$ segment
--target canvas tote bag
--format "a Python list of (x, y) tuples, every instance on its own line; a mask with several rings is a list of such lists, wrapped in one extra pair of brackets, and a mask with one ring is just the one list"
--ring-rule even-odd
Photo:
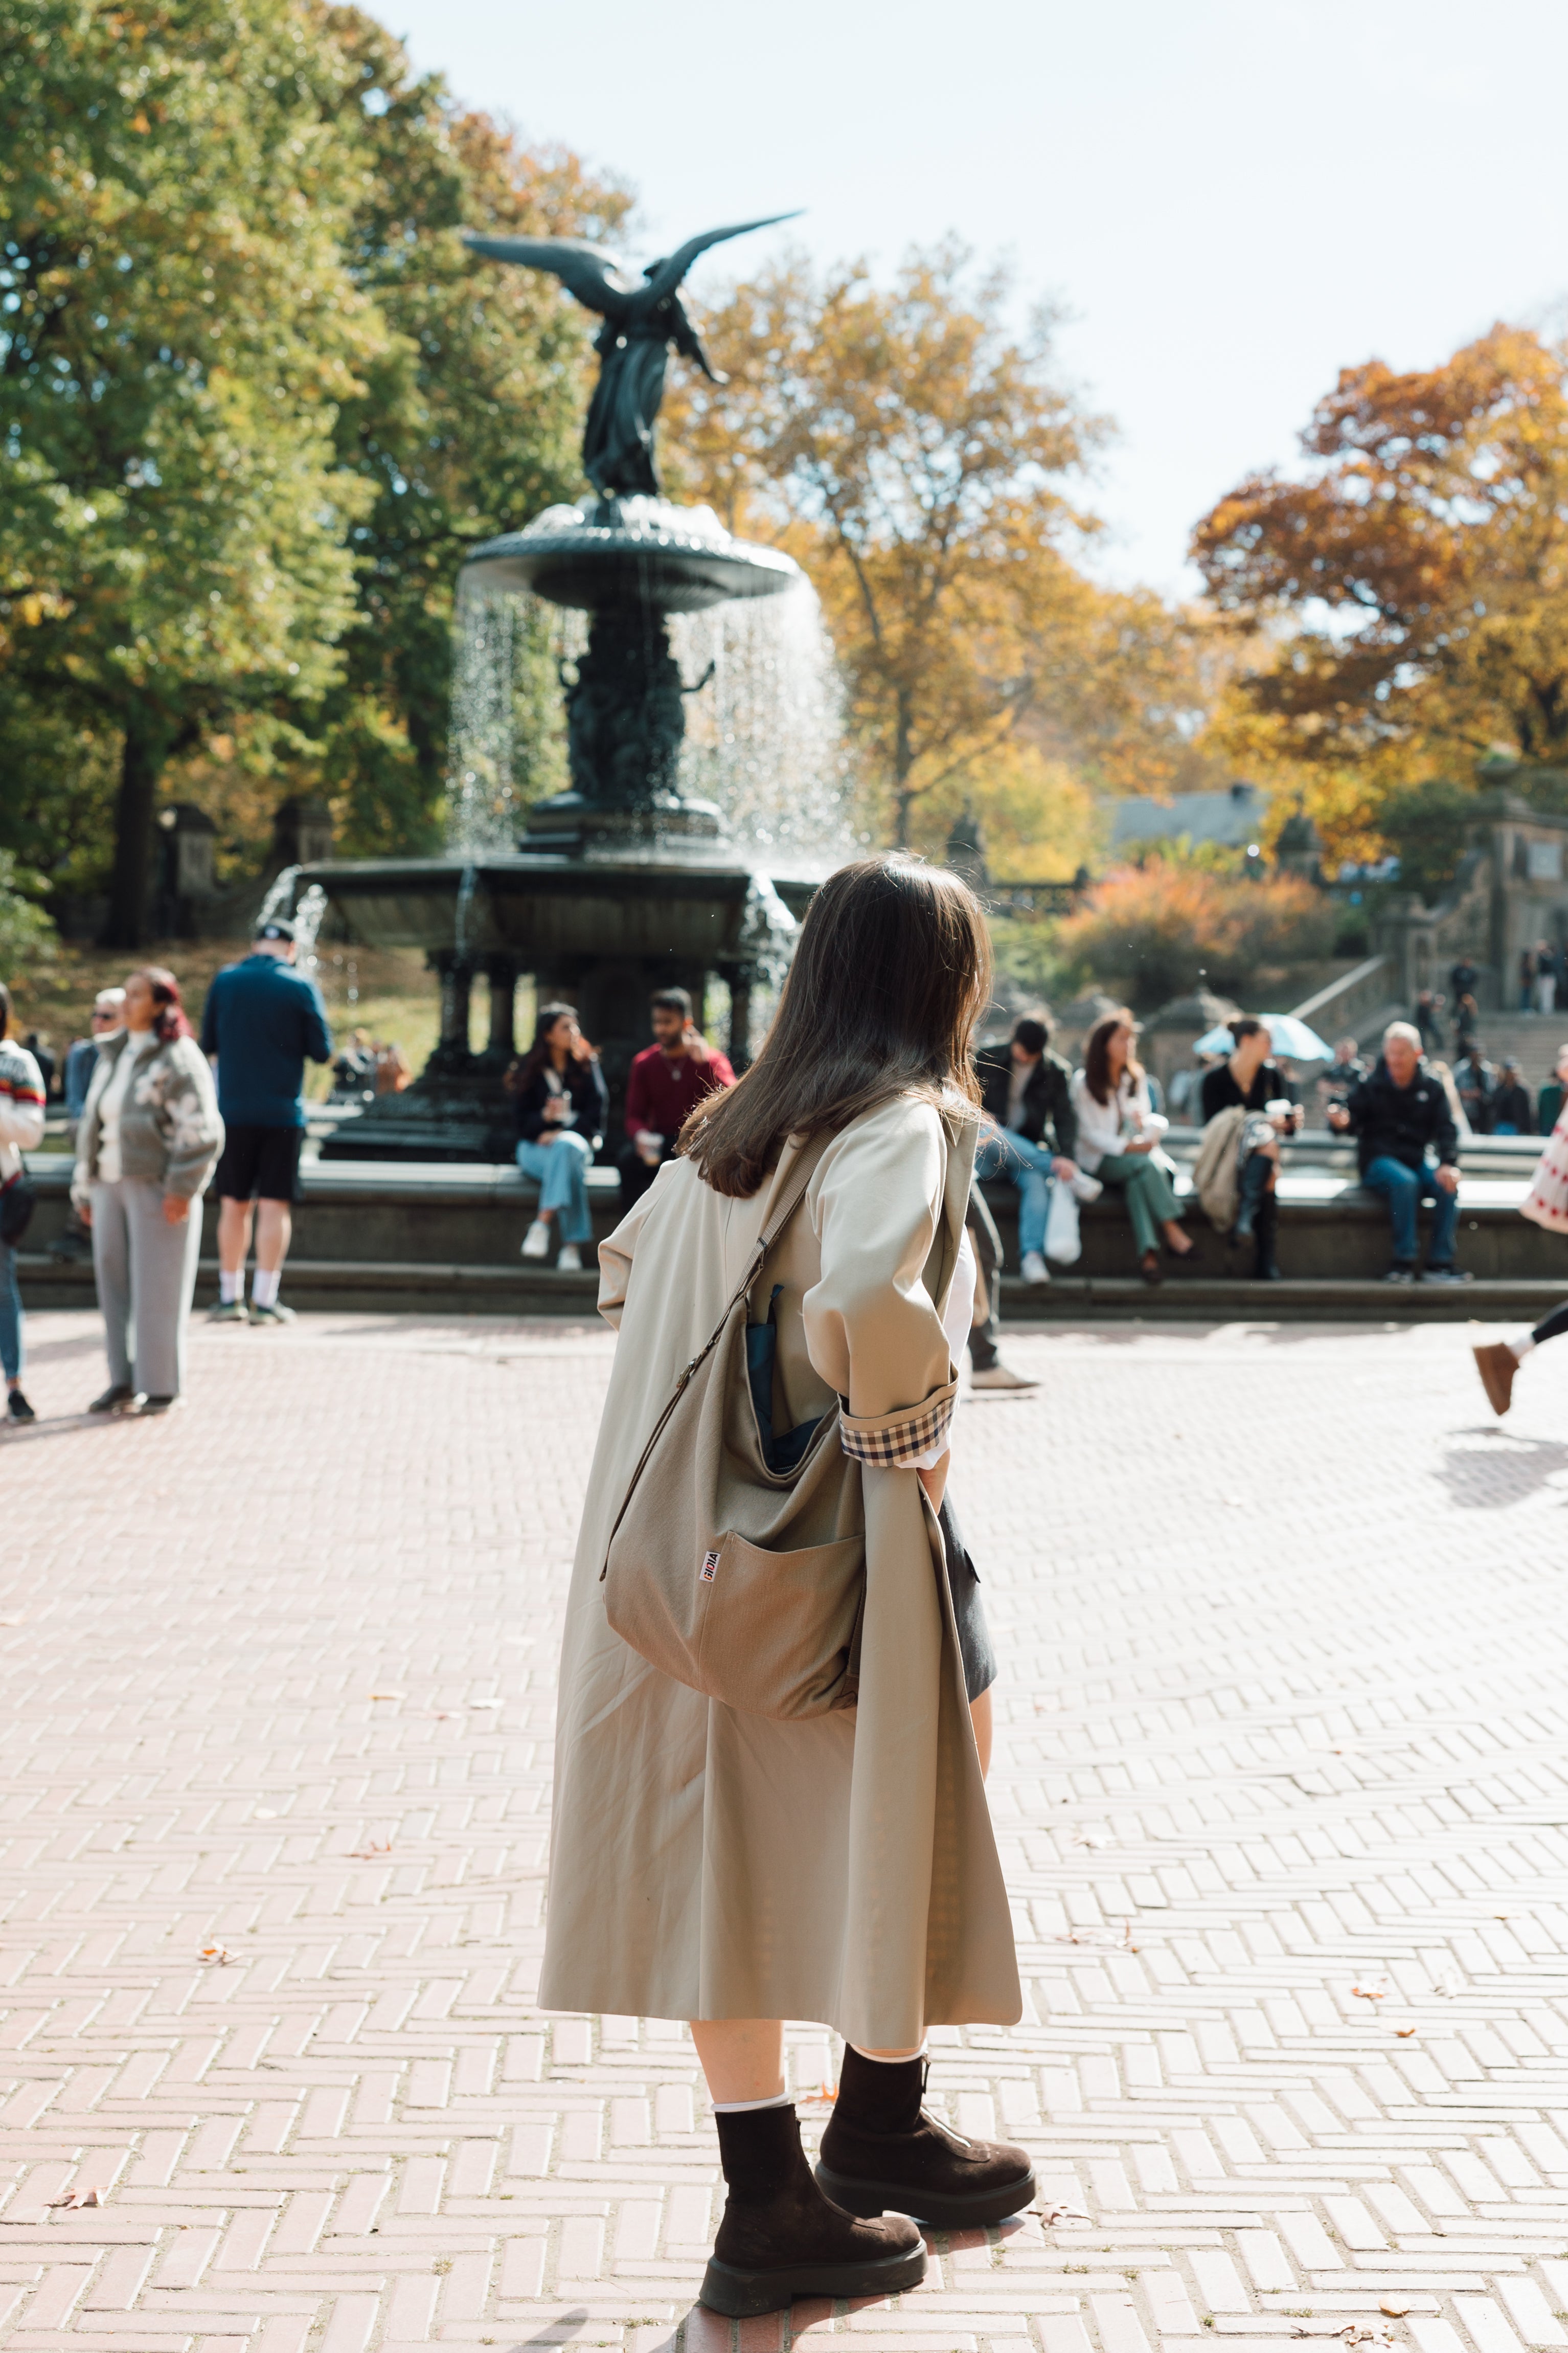
[[(779, 1719), (812, 1716), (855, 1704), (865, 1587), (865, 1529), (861, 1462), (842, 1450), (843, 1400), (822, 1414), (791, 1469), (770, 1468), (746, 1366), (749, 1305), (772, 1250), (798, 1208), (830, 1137), (824, 1135), (802, 1151), (753, 1250), (750, 1264), (707, 1344), (685, 1368), (644, 1450), (612, 1530), (601, 1577), (609, 1624), (623, 1641), (671, 1678), (741, 1711)], [(949, 1280), (958, 1248), (951, 1185), (925, 1279)], [(917, 1420), (957, 1390), (956, 1379), (879, 1429)]]

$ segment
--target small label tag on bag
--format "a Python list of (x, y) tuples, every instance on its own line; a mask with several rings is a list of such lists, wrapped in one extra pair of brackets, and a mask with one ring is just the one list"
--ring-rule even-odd
[(721, 1556), (720, 1551), (708, 1549), (704, 1554), (700, 1573), (700, 1581), (710, 1582), (714, 1581)]

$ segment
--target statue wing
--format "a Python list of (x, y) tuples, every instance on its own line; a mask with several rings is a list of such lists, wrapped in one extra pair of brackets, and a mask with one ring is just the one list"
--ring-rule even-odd
[(651, 274), (643, 291), (651, 295), (656, 301), (673, 292), (682, 280), (694, 261), (705, 250), (715, 244), (800, 216), (798, 210), (717, 228), (689, 239)]
[(471, 251), (497, 259), (519, 264), (553, 274), (584, 306), (605, 316), (614, 315), (634, 293), (643, 290), (637, 281), (626, 279), (615, 254), (582, 239), (500, 237), (463, 230), (463, 240)]

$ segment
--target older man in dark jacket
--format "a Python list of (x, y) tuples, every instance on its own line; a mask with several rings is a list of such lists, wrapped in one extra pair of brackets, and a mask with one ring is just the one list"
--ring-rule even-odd
[(1051, 1176), (1071, 1180), (1078, 1173), (1072, 1158), (1078, 1130), (1069, 1095), (1070, 1072), (1067, 1062), (1048, 1050), (1048, 1025), (1035, 1017), (1016, 1021), (1007, 1050), (981, 1054), (976, 1065), (986, 1117), (974, 1168), (979, 1178), (1005, 1175), (1020, 1192), (1019, 1237), (1022, 1271), (1026, 1282), (1041, 1285), (1049, 1280), (1043, 1254)]
[(1394, 1261), (1385, 1281), (1407, 1285), (1415, 1280), (1418, 1205), (1428, 1200), (1434, 1208), (1426, 1282), (1446, 1284), (1465, 1281), (1453, 1265), (1459, 1179), (1458, 1134), (1445, 1087), (1422, 1054), (1419, 1032), (1410, 1024), (1396, 1021), (1384, 1032), (1382, 1056), (1370, 1075), (1352, 1090), (1345, 1105), (1329, 1108), (1331, 1127), (1356, 1134), (1362, 1182), (1387, 1200), (1393, 1229)]

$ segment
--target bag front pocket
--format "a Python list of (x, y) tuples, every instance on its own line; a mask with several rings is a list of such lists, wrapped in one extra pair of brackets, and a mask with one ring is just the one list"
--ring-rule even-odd
[(701, 1602), (692, 1647), (699, 1687), (739, 1710), (783, 1719), (817, 1715), (851, 1703), (847, 1686), (856, 1628), (864, 1602), (865, 1537), (862, 1534), (800, 1550), (766, 1551), (731, 1532), (719, 1540), (716, 1558), (705, 1553), (700, 1580)]

